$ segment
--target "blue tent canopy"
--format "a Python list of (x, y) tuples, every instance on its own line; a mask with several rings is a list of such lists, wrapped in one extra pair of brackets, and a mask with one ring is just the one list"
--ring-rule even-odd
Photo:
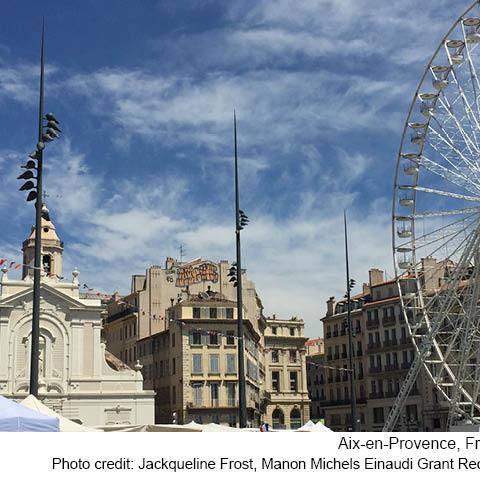
[(28, 432), (59, 432), (59, 420), (58, 418), (45, 415), (26, 407), (4, 397), (0, 396), (0, 431), (4, 431), (17, 432), (21, 431)]

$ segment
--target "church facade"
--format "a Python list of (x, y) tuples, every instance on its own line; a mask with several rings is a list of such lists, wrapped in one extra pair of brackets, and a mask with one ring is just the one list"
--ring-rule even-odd
[[(42, 219), (42, 271), (40, 313), (39, 397), (45, 404), (62, 415), (86, 425), (123, 424), (149, 424), (154, 422), (154, 392), (143, 388), (142, 368), (139, 364), (131, 368), (107, 351), (102, 340), (102, 317), (104, 310), (100, 298), (89, 298), (80, 292), (78, 271), (74, 271), (70, 280), (66, 281), (62, 276), (63, 245), (52, 222)], [(0, 284), (0, 395), (19, 400), (28, 395), (29, 386), (33, 284), (33, 259), (35, 228), (23, 244), (23, 272), (21, 280), (8, 278), (8, 268), (3, 268)]]

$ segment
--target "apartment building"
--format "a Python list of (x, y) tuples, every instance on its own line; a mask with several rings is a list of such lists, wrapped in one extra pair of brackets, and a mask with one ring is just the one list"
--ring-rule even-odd
[[(210, 290), (197, 295), (191, 295), (168, 309), (169, 329), (138, 342), (138, 350), (140, 361), (143, 365), (146, 385), (156, 392), (156, 423), (187, 423), (193, 420), (198, 423), (217, 423), (238, 427), (238, 369), (237, 308), (236, 303), (225, 299), (222, 294)], [(264, 382), (265, 374), (260, 337), (247, 317), (244, 309), (246, 390), (247, 398), (247, 421), (249, 426), (259, 426), (261, 419), (261, 386)]]
[[(324, 332), (325, 366), (322, 386), (324, 394), (320, 404), (324, 411), (326, 425), (335, 430), (347, 430), (351, 429), (350, 371), (348, 349), (349, 351), (349, 342), (347, 326), (347, 301), (336, 302), (333, 296), (327, 302), (327, 315), (322, 319)], [(353, 332), (353, 364), (356, 378), (357, 430), (362, 431), (367, 431), (366, 412), (367, 392), (365, 370), (365, 327), (363, 323), (363, 306), (368, 299), (368, 290), (365, 286), (362, 294), (351, 296), (351, 317)]]
[(306, 368), (306, 351), (303, 320), (293, 317), (289, 319), (279, 319), (274, 315), (266, 319), (266, 328), (264, 333), (265, 351), (266, 384), (265, 389), (268, 402), (266, 408), (265, 421), (276, 429), (296, 429), (308, 421), (310, 417), (310, 402), (308, 394)]
[[(209, 290), (216, 291), (232, 301), (236, 301), (236, 290), (228, 275), (230, 264), (225, 260), (216, 263), (209, 260), (199, 259), (189, 262), (180, 262), (168, 256), (164, 267), (153, 265), (146, 270), (145, 274), (132, 276), (130, 294), (123, 296), (116, 294), (106, 306), (107, 314), (104, 323), (104, 337), (111, 352), (132, 368), (137, 360), (136, 342), (169, 329), (167, 310), (173, 305), (192, 294), (197, 294)], [(249, 317), (258, 334), (262, 335), (263, 323), (261, 316), (262, 306), (257, 294), (254, 283), (247, 278), (245, 270), (242, 271), (243, 301)]]
[[(360, 430), (369, 431), (381, 431), (389, 411), (397, 396), (402, 383), (414, 359), (415, 352), (402, 311), (397, 285), (394, 280), (385, 281), (382, 270), (373, 269), (369, 270), (369, 283), (364, 285), (362, 294), (352, 298), (352, 317), (356, 330), (357, 353), (354, 360), (357, 380), (357, 407)], [(444, 431), (448, 407), (439, 398), (432, 383), (428, 379), (426, 374), (423, 370), (410, 394), (404, 410), (395, 429), (401, 431)], [(350, 423), (350, 406), (340, 407), (339, 402), (351, 403), (346, 383), (347, 375), (336, 374), (327, 377), (325, 406), (326, 424), (337, 430), (348, 430)], [(325, 343), (327, 366), (338, 366), (338, 356), (344, 356), (344, 346), (337, 347), (342, 334), (335, 333), (335, 323), (339, 330), (346, 308), (345, 301), (335, 303), (334, 298), (327, 300), (327, 313), (323, 320), (325, 335)], [(403, 281), (404, 294), (415, 290), (415, 282)], [(362, 355), (357, 354), (361, 347)]]
[(322, 403), (326, 400), (324, 387), (325, 383), (325, 367), (324, 342), (323, 338), (314, 338), (306, 341), (305, 345), (307, 354), (306, 358), (307, 386), (310, 402), (310, 419), (316, 422), (324, 420), (325, 415)]

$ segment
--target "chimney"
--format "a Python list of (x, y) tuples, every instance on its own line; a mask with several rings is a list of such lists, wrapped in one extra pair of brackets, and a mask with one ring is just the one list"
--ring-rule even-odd
[(384, 282), (384, 272), (379, 269), (373, 268), (369, 270), (369, 286), (372, 287), (372, 286), (380, 284)]
[(362, 291), (363, 295), (366, 295), (370, 293), (370, 289), (368, 284), (364, 282), (362, 287)]
[(333, 296), (329, 298), (326, 303), (327, 303), (327, 311), (326, 316), (332, 316), (334, 313), (335, 301), (335, 297)]

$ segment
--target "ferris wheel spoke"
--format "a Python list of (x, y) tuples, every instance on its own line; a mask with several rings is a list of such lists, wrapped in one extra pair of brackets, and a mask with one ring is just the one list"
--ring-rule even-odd
[(418, 185), (412, 186), (404, 185), (399, 187), (400, 190), (413, 190), (417, 192), (421, 192), (433, 194), (441, 196), (468, 201), (475, 202), (480, 202), (480, 197), (469, 196), (446, 191), (439, 190), (420, 186)]
[(470, 78), (474, 96), (476, 107), (477, 105), (477, 112), (480, 112), (478, 101), (478, 92), (480, 88), (480, 85), (474, 62), (472, 60), (470, 43), (467, 38), (466, 32), (465, 31), (465, 27), (462, 22), (462, 29), (465, 41), (465, 51), (467, 55), (467, 59), (470, 72)]
[[(441, 133), (434, 128), (430, 122), (428, 130), (435, 135), (435, 137), (447, 147), (449, 151), (455, 152), (458, 157), (468, 169), (470, 174), (479, 182), (478, 173), (479, 172), (478, 167), (467, 158), (464, 153), (455, 146), (452, 140), (441, 124), (437, 120), (437, 124), (443, 132)], [(435, 149), (435, 145), (430, 141), (429, 137), (427, 137), (428, 144)]]
[[(429, 232), (415, 237), (414, 242), (416, 246), (424, 247), (441, 239), (453, 235), (460, 234), (469, 229), (476, 219), (475, 214), (470, 214), (463, 218), (454, 221), (446, 225), (436, 228)], [(402, 243), (397, 244), (395, 248), (399, 249), (405, 248), (411, 246), (412, 240), (410, 239)], [(462, 226), (462, 228), (458, 227)]]
[(406, 216), (405, 218), (412, 218), (416, 219), (419, 218), (423, 218), (443, 216), (460, 215), (474, 213), (480, 213), (480, 207), (474, 207), (470, 208), (456, 209), (439, 211), (421, 212), (417, 212), (410, 216)]
[(442, 94), (439, 98), (439, 102), (443, 107), (448, 114), (450, 119), (455, 123), (457, 129), (460, 133), (463, 139), (464, 144), (468, 149), (471, 155), (473, 155), (475, 151), (478, 155), (479, 149), (476, 141), (472, 140), (459, 119), (458, 119), (452, 106), (446, 97), (443, 91)]
[[(478, 108), (476, 116), (473, 110), (472, 105), (477, 105), (474, 100), (471, 104), (468, 99), (464, 90), (459, 82), (456, 70), (452, 67), (451, 75), (453, 82), (457, 88), (458, 92), (463, 104), (466, 115), (469, 119), (475, 125), (471, 125), (471, 133), (474, 139), (475, 144), (478, 150), (478, 144), (476, 132), (480, 130), (479, 115)], [(451, 59), (450, 53), (449, 53), (447, 48), (447, 53), (450, 59)]]
[[(454, 248), (456, 240), (460, 241), (459, 238), (465, 233), (464, 237), (463, 242), (467, 236), (467, 233), (471, 225), (468, 226), (450, 233), (440, 232), (435, 236), (432, 235), (427, 238), (425, 238), (421, 241), (414, 240), (415, 249), (418, 250), (422, 249), (423, 250), (427, 247), (432, 247), (428, 253), (429, 256), (433, 256), (444, 248), (448, 245), (450, 245), (452, 252), (456, 253), (457, 249)], [(438, 242), (444, 242), (442, 243), (438, 245)]]
[(472, 183), (471, 179), (458, 169), (458, 167), (453, 165), (449, 159), (442, 153), (438, 151), (447, 163), (454, 167), (454, 171), (449, 169), (431, 159), (424, 154), (418, 159), (418, 164), (433, 173), (440, 176), (451, 183), (456, 185), (473, 194), (477, 194), (480, 193), (480, 187)]

